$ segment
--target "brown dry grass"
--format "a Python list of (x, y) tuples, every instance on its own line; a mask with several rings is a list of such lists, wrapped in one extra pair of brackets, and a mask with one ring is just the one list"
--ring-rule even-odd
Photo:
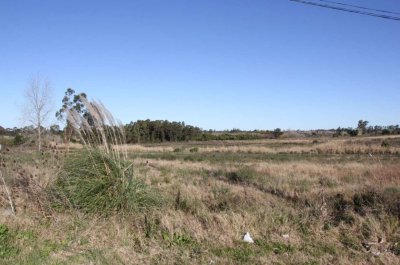
[[(8, 264), (38, 263), (43, 264), (162, 264), (399, 264), (400, 260), (396, 247), (400, 240), (399, 216), (385, 208), (388, 203), (396, 204), (396, 194), (400, 194), (400, 159), (397, 146), (394, 141), (389, 152), (381, 152), (380, 142), (385, 138), (357, 138), (353, 140), (325, 140), (316, 143), (308, 139), (255, 141), (214, 143), (181, 143), (168, 145), (128, 146), (128, 151), (139, 155), (132, 158), (136, 174), (159, 191), (168, 201), (162, 210), (127, 217), (113, 216), (106, 219), (96, 215), (86, 215), (79, 212), (47, 212), (23, 189), (17, 185), (15, 173), (24, 170), (33, 176), (33, 183), (46, 184), (55, 172), (44, 160), (33, 153), (2, 154), (2, 158), (7, 165), (8, 183), (12, 188), (17, 210), (17, 216), (1, 215), (0, 222), (15, 232), (14, 244), (23, 249), (11, 260), (2, 260)], [(353, 201), (354, 195), (367, 196), (369, 191), (375, 191), (384, 200), (363, 206), (363, 212), (357, 212)], [(311, 161), (308, 155), (291, 158), (294, 153), (306, 152), (320, 147), (326, 155), (313, 154)], [(219, 155), (219, 160), (186, 161), (183, 157), (214, 155)], [(252, 245), (245, 244), (240, 240), (247, 230), (257, 242)], [(272, 155), (252, 160), (253, 155), (243, 160), (249, 152)], [(199, 148), (197, 154), (188, 151), (195, 146)], [(26, 239), (30, 230), (35, 235), (33, 239)], [(173, 159), (163, 159), (163, 154), (170, 154)], [(4, 211), (8, 206), (4, 199), (1, 206)], [(370, 244), (370, 252), (362, 244)], [(173, 152), (177, 148), (184, 149), (179, 153)], [(31, 253), (42, 253), (40, 258)], [(240, 174), (234, 180), (232, 173)], [(367, 154), (373, 149), (373, 157)], [(234, 160), (228, 155), (235, 153)], [(284, 160), (279, 157), (283, 152)], [(353, 150), (354, 154), (344, 150)], [(140, 156), (148, 154), (153, 157)]]
[[(279, 153), (302, 154), (306, 153), (317, 154), (400, 154), (400, 146), (398, 142), (399, 137), (395, 136), (387, 137), (379, 137), (350, 138), (340, 139), (305, 139), (273, 140), (269, 139), (265, 140), (244, 141), (204, 142), (196, 145), (201, 153), (212, 153), (216, 152), (223, 153), (258, 153), (275, 154)], [(133, 145), (128, 145), (127, 148), (130, 152), (152, 153), (163, 152), (172, 152), (176, 148), (163, 144), (144, 145), (137, 144)], [(184, 149), (185, 152), (189, 152), (190, 148), (184, 148), (189, 146), (193, 143), (180, 143), (176, 145)], [(382, 141), (396, 142), (395, 146), (382, 146)]]

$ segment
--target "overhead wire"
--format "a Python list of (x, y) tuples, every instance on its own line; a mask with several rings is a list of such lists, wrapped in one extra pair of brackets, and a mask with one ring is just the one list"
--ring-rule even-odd
[(400, 13), (399, 12), (387, 11), (388, 10), (375, 9), (361, 6), (348, 4), (347, 3), (343, 3), (334, 1), (324, 0), (319, 0), (317, 1), (323, 2), (335, 4), (340, 5), (346, 6), (353, 7), (365, 10), (375, 11), (383, 13), (393, 14), (400, 15)]
[[(400, 17), (382, 14), (381, 14), (359, 10), (352, 9), (343, 7), (320, 3), (304, 0), (291, 0), (289, 1), (295, 2), (326, 8), (342, 11), (353, 13), (377, 17), (387, 19), (395, 20), (400, 21)], [(321, 2), (327, 2), (329, 1), (325, 1), (319, 0)], [(371, 10), (373, 9), (365, 8), (364, 9)], [(344, 5), (348, 5), (346, 4), (341, 4)], [(334, 1), (330, 1), (328, 2), (332, 2)], [(385, 11), (388, 12), (390, 11)]]

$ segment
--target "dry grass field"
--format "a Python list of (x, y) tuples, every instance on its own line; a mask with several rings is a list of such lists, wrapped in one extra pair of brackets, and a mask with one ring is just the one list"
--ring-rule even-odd
[[(4, 180), (1, 184), (0, 245), (0, 264), (400, 264), (400, 137), (355, 137), (351, 138), (332, 138), (170, 143), (127, 146), (129, 166), (135, 176), (151, 187), (160, 204), (156, 207), (142, 208), (121, 214), (117, 212), (89, 212), (71, 207), (61, 207), (52, 197), (51, 186), (68, 162), (67, 157), (82, 152), (78, 145), (70, 149), (68, 155), (64, 146), (48, 145), (42, 154), (23, 148), (3, 148), (0, 158), (0, 168)], [(242, 241), (245, 232), (249, 232), (254, 240), (253, 244)], [(14, 215), (10, 205), (16, 209)]]

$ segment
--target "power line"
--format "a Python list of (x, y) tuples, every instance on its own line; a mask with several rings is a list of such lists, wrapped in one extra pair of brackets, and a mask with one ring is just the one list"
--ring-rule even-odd
[(375, 11), (383, 13), (386, 13), (400, 15), (400, 13), (396, 12), (389, 11), (377, 9), (369, 8), (356, 5), (353, 5), (339, 2), (326, 0), (318, 0), (321, 2), (331, 3), (334, 4), (346, 6), (353, 7), (365, 10)]
[[(347, 12), (354, 13), (371, 16), (394, 20), (400, 21), (400, 17), (393, 16), (381, 14), (370, 12), (352, 9), (347, 8), (343, 7), (334, 6), (326, 4), (319, 3), (303, 0), (289, 0), (291, 1), (300, 3), (305, 4), (321, 7)], [(328, 1), (323, 1), (326, 2)], [(345, 5), (347, 4), (342, 4)], [(366, 9), (368, 8), (363, 8)], [(370, 10), (372, 9), (367, 9)], [(322, 0), (318, 0), (320, 1)]]

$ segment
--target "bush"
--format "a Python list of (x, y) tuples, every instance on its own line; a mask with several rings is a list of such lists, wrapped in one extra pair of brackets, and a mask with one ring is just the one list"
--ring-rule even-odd
[(85, 212), (109, 214), (113, 212), (120, 212), (124, 213), (156, 207), (161, 205), (160, 195), (150, 188), (142, 181), (133, 176), (133, 170), (131, 166), (99, 150), (93, 150), (92, 152), (82, 151), (72, 155), (67, 158), (54, 186), (51, 190), (52, 194), (56, 200), (56, 205), (70, 206)]

